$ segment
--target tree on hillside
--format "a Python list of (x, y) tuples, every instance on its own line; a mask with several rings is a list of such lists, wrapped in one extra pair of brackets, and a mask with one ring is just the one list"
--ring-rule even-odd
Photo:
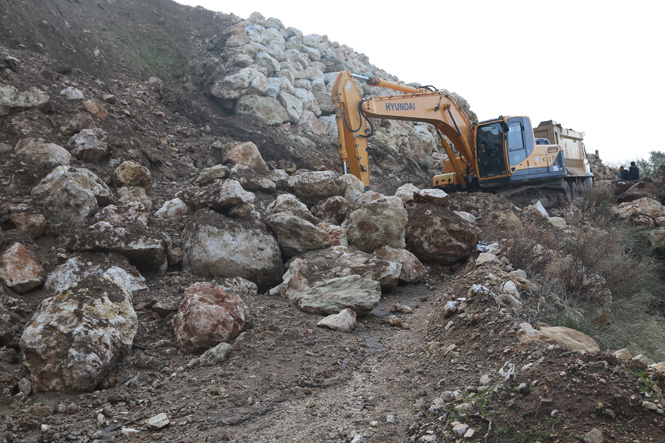
[(649, 177), (657, 170), (663, 165), (665, 165), (665, 152), (657, 151), (649, 151), (649, 159), (641, 159), (636, 161), (636, 165), (640, 168), (640, 178)]

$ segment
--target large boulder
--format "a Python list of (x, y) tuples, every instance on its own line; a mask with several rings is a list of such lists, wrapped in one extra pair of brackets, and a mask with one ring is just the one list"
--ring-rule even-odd
[(0, 116), (8, 115), (11, 112), (24, 109), (37, 108), (45, 110), (50, 108), (50, 99), (47, 93), (35, 88), (25, 91), (20, 91), (16, 88), (8, 84), (0, 83)]
[(269, 169), (262, 157), (256, 145), (251, 142), (244, 142), (232, 146), (225, 150), (223, 157), (223, 163), (233, 165), (240, 164), (248, 167), (258, 173), (267, 173)]
[(333, 196), (319, 202), (312, 209), (312, 213), (318, 218), (336, 225), (341, 225), (344, 221), (356, 208), (345, 198), (341, 196)]
[(318, 219), (314, 216), (312, 214), (305, 204), (301, 202), (298, 198), (291, 194), (281, 194), (267, 207), (266, 211), (267, 215), (279, 213), (288, 213), (300, 218), (304, 219), (312, 223), (318, 223)]
[(288, 269), (283, 278), (284, 282), (280, 286), (280, 291), (282, 295), (288, 296), (285, 291), (291, 277), (295, 275), (299, 275), (311, 284), (333, 278), (357, 275), (379, 282), (381, 289), (386, 292), (394, 290), (397, 286), (401, 272), (401, 265), (396, 262), (389, 261), (378, 256), (366, 253), (351, 247), (339, 246), (315, 251), (309, 251), (291, 260)]
[(267, 223), (276, 235), (279, 244), (285, 256), (292, 257), (303, 253), (310, 250), (322, 249), (328, 243), (328, 234), (323, 230), (306, 220), (288, 213), (281, 212), (270, 215), (267, 219)]
[(265, 75), (254, 68), (246, 67), (238, 72), (227, 76), (213, 85), (211, 92), (213, 96), (223, 99), (238, 99), (247, 95), (262, 95), (267, 92), (270, 87), (270, 83)]
[(245, 305), (241, 298), (236, 294), (226, 291), (219, 287), (207, 282), (200, 282), (191, 286), (186, 290), (178, 312), (173, 321), (177, 345), (183, 352), (190, 353), (202, 352), (224, 342), (229, 342), (239, 335), (245, 325)]
[(384, 246), (388, 246), (401, 249), (405, 247), (405, 229), (407, 222), (407, 210), (384, 200), (378, 200), (366, 204), (348, 216), (347, 237), (350, 244), (365, 252), (371, 253), (375, 250)]
[(312, 283), (301, 278), (291, 278), (285, 293), (292, 304), (305, 312), (322, 315), (336, 314), (345, 309), (351, 309), (359, 315), (366, 315), (379, 304), (381, 293), (379, 283), (369, 278), (356, 275), (347, 275), (349, 276), (331, 278)]
[(388, 246), (384, 246), (374, 251), (374, 254), (387, 260), (401, 264), (402, 268), (399, 279), (407, 283), (415, 283), (421, 281), (427, 273), (427, 270), (417, 257), (406, 249), (398, 249)]
[(175, 198), (165, 202), (160, 209), (155, 212), (155, 215), (157, 218), (168, 219), (172, 220), (181, 218), (189, 214), (189, 209), (187, 205), (179, 198)]
[(629, 202), (645, 198), (651, 198), (662, 203), (665, 198), (665, 187), (662, 186), (662, 183), (658, 183), (650, 179), (645, 179), (639, 181), (631, 186), (617, 197), (617, 202), (622, 203)]
[(62, 166), (69, 165), (71, 161), (71, 154), (64, 148), (56, 144), (48, 142), (40, 138), (27, 138), (19, 141), (15, 147), (15, 151), (19, 159), (27, 163), (32, 164), (44, 169), (49, 170), (58, 166)]
[(302, 201), (309, 206), (313, 206), (321, 200), (338, 195), (343, 195), (346, 189), (346, 185), (339, 175), (332, 171), (309, 171), (292, 175), (288, 182), (288, 187), (294, 195), (295, 195)]
[(88, 218), (98, 210), (99, 205), (110, 204), (112, 196), (111, 191), (105, 183), (89, 170), (82, 168), (73, 168), (65, 166), (58, 166), (50, 173), (36, 186), (32, 189), (32, 195), (41, 203), (43, 211), (50, 219), (60, 222), (69, 222), (75, 225), (82, 225), (86, 223)]
[(69, 249), (80, 252), (118, 252), (127, 258), (133, 265), (142, 270), (164, 272), (168, 268), (167, 255), (167, 244), (164, 238), (158, 233), (149, 230), (140, 222), (113, 225), (106, 221), (101, 221), (80, 232), (68, 245)]
[(275, 126), (280, 125), (288, 120), (288, 115), (286, 111), (281, 105), (277, 99), (270, 97), (251, 95), (246, 95), (239, 99), (235, 107), (236, 114), (250, 114), (256, 116), (267, 124)]
[(529, 323), (522, 323), (518, 332), (520, 346), (526, 346), (535, 342), (555, 342), (565, 349), (572, 351), (580, 351), (593, 352), (601, 350), (595, 340), (582, 332), (566, 327), (542, 327), (538, 330), (533, 328)]
[(151, 173), (147, 168), (134, 161), (124, 161), (114, 170), (112, 179), (116, 187), (131, 186), (139, 186), (146, 189), (150, 187), (151, 183)]
[(92, 129), (85, 129), (70, 138), (67, 144), (70, 149), (72, 154), (83, 161), (87, 161), (94, 162), (98, 161), (103, 157), (109, 153), (108, 141), (108, 134), (103, 130), (99, 128), (94, 128)]
[(479, 230), (476, 226), (464, 220), (451, 209), (432, 203), (414, 203), (408, 207), (408, 222), (406, 228), (406, 249), (415, 254), (421, 261), (449, 265), (465, 260), (474, 251), (478, 240)]
[(243, 220), (231, 219), (209, 210), (198, 210), (191, 218), (182, 233), (183, 265), (184, 269), (201, 276), (210, 277), (242, 277), (256, 283), (261, 290), (279, 283), (283, 270), (279, 245), (276, 239), (255, 223)]
[(34, 254), (20, 243), (15, 243), (0, 255), (0, 280), (11, 289), (19, 293), (23, 293), (27, 292), (43, 283), (45, 279), (45, 274), (44, 270), (37, 260)]
[(665, 207), (658, 201), (649, 197), (644, 197), (636, 200), (621, 203), (612, 207), (612, 212), (620, 218), (628, 219), (632, 217), (645, 216), (654, 219), (665, 216)]
[(24, 204), (10, 206), (10, 221), (16, 228), (30, 236), (32, 239), (36, 239), (42, 235), (46, 230), (48, 226), (46, 219), (42, 213)]
[(114, 226), (117, 226), (125, 224), (132, 224), (138, 222), (145, 226), (148, 224), (148, 213), (147, 209), (143, 204), (136, 202), (127, 203), (118, 205), (108, 205), (99, 210), (91, 219), (91, 224), (94, 224), (103, 221), (107, 222)]
[(211, 208), (220, 211), (228, 211), (232, 206), (251, 204), (255, 201), (255, 197), (253, 193), (244, 190), (238, 181), (234, 180), (216, 180), (202, 188), (191, 188), (178, 195), (189, 203), (198, 208)]
[(72, 259), (56, 269), (47, 284), (56, 292), (55, 296), (45, 299), (23, 332), (19, 345), (25, 356), (24, 365), (30, 370), (33, 385), (37, 390), (50, 391), (92, 391), (113, 368), (116, 362), (130, 350), (138, 327), (137, 317), (133, 308), (132, 297), (134, 292), (140, 288), (134, 284), (140, 279), (121, 267), (107, 264), (103, 261), (96, 265)]

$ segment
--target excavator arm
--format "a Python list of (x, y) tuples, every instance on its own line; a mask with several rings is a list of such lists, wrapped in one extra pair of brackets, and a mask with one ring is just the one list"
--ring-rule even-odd
[[(376, 118), (424, 122), (432, 124), (447, 138), (441, 137), (441, 143), (450, 161), (454, 174), (449, 174), (451, 182), (446, 184), (456, 184), (466, 189), (466, 177), (475, 174), (476, 162), (472, 124), (453, 96), (446, 92), (408, 86), (371, 77), (365, 77), (352, 74), (347, 70), (339, 73), (333, 87), (332, 99), (335, 104), (340, 146), (339, 157), (344, 165), (344, 173), (349, 172), (359, 178), (368, 187), (370, 182), (367, 148), (367, 137), (372, 134), (370, 118)], [(399, 92), (394, 95), (363, 98), (355, 85), (354, 78), (365, 81), (371, 86), (387, 88)], [(451, 141), (454, 147), (450, 146), (446, 138)]]

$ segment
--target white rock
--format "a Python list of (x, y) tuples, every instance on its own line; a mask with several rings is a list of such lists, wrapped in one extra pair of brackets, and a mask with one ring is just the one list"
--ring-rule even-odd
[(356, 315), (354, 311), (348, 308), (341, 311), (337, 314), (330, 315), (326, 317), (317, 323), (317, 326), (324, 327), (342, 332), (351, 332), (355, 328), (356, 324)]
[(151, 430), (157, 430), (162, 429), (169, 425), (170, 421), (165, 413), (161, 413), (157, 415), (150, 418), (146, 420), (146, 426)]
[(73, 87), (67, 87), (60, 92), (60, 95), (64, 96), (67, 100), (83, 100), (85, 97), (82, 91), (79, 90)]
[(189, 210), (186, 204), (179, 198), (175, 198), (165, 202), (159, 210), (155, 214), (156, 217), (166, 219), (175, 219), (184, 217), (188, 214)]

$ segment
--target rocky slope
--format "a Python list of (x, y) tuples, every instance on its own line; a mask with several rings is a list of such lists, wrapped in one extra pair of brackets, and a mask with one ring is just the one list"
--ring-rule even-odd
[[(577, 330), (546, 325), (548, 311), (568, 308), (565, 298), (548, 286), (552, 280), (579, 292), (596, 324), (611, 320), (613, 286), (546, 242), (549, 236), (574, 237), (591, 229), (577, 204), (547, 214), (540, 205), (519, 208), (497, 195), (449, 195), (427, 188), (431, 171), (441, 161), (432, 132), (422, 125), (381, 122), (371, 162), (378, 192), (364, 192), (358, 180), (338, 173), (330, 89), (336, 72), (346, 68), (397, 80), (369, 63), (367, 57), (322, 36), (308, 35), (256, 14), (248, 19), (180, 6), (170, 1), (42, 2), (27, 0), (0, 4), (0, 128), (1, 132), (0, 257), (0, 435), (3, 441), (97, 441), (145, 439), (172, 441), (569, 441), (635, 441), (660, 440), (665, 426), (659, 368), (646, 356), (606, 349)], [(662, 181), (657, 177), (629, 188), (614, 211), (631, 223), (648, 228), (655, 248), (664, 219)], [(543, 272), (520, 268), (518, 235), (536, 228), (538, 260)], [(626, 340), (636, 354), (641, 347)]]

